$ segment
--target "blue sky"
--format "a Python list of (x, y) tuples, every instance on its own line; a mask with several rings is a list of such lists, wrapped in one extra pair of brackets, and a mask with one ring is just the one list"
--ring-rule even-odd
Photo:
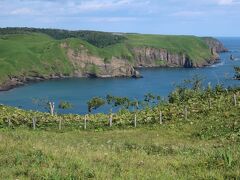
[(240, 36), (240, 0), (0, 0), (0, 27), (32, 27), (57, 28), (75, 30), (79, 29), (84, 30), (97, 30), (115, 32), (130, 32), (162, 34), (180, 34), (206, 36)]

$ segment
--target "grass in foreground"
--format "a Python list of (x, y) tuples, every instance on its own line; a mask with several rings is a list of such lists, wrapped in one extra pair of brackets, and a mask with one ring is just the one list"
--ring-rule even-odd
[(83, 179), (91, 178), (98, 179), (221, 179), (234, 178), (236, 179), (240, 177), (240, 166), (239, 162), (240, 154), (240, 147), (239, 143), (235, 143), (228, 140), (217, 139), (209, 140), (200, 140), (192, 136), (194, 127), (190, 124), (179, 127), (170, 128), (166, 125), (159, 127), (148, 127), (136, 129), (107, 131), (108, 132), (92, 132), (74, 131), (61, 133), (41, 131), (33, 131), (25, 129), (5, 130), (0, 130), (0, 150), (1, 154), (0, 159), (1, 164), (0, 173), (1, 179)]
[[(57, 116), (57, 119), (61, 118), (65, 121), (64, 127), (60, 132), (57, 128), (57, 123), (54, 121), (50, 122), (51, 117), (43, 114), (41, 121), (47, 121), (44, 123), (38, 122), (40, 126), (34, 131), (31, 127), (31, 121), (32, 113), (15, 109), (11, 109), (6, 107), (1, 107), (0, 152), (0, 179), (113, 179), (240, 179), (240, 114), (239, 103), (234, 107), (232, 100), (233, 92), (227, 92), (223, 91), (211, 96), (211, 108), (208, 107), (207, 99), (202, 97), (202, 95), (195, 95), (183, 103), (176, 102), (165, 105), (161, 108), (165, 114), (164, 119), (164, 125), (159, 125), (158, 120), (157, 111), (150, 109), (142, 111), (139, 115), (138, 128), (133, 128), (130, 121), (133, 117), (131, 113), (126, 113), (116, 115), (114, 119), (114, 127), (110, 129), (107, 125), (107, 116), (101, 115), (94, 115), (89, 123), (89, 130), (85, 131), (81, 127), (82, 120), (80, 116), (66, 115), (68, 116)], [(4, 118), (7, 112), (11, 115), (14, 124), (14, 128), (8, 128)], [(186, 120), (182, 115), (181, 111), (188, 104), (190, 114)], [(105, 118), (105, 122), (99, 122), (99, 118)]]

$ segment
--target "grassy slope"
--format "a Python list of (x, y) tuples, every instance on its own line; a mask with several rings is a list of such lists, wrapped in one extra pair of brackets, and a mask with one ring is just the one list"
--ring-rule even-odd
[(38, 34), (33, 33), (29, 34), (8, 35), (0, 36), (0, 82), (6, 79), (8, 75), (12, 76), (27, 75), (48, 75), (56, 73), (61, 73), (63, 74), (71, 72), (72, 68), (65, 55), (64, 51), (60, 49), (60, 46), (58, 41), (52, 39), (48, 36), (43, 34)]
[[(89, 131), (82, 130), (83, 120), (81, 116), (68, 115), (63, 117), (59, 116), (54, 119), (51, 116), (40, 113), (38, 114), (1, 106), (0, 128), (0, 179), (85, 179), (89, 178), (102, 179), (238, 179), (240, 176), (240, 164), (239, 160), (240, 156), (240, 113), (239, 109), (240, 105), (234, 107), (232, 101), (233, 92), (228, 93), (224, 92), (211, 96), (212, 108), (208, 109), (208, 101), (204, 98), (200, 98), (195, 97), (188, 100), (188, 105), (190, 113), (186, 121), (181, 113), (186, 104), (169, 104), (162, 107), (164, 118), (164, 125), (158, 125), (158, 113), (154, 110), (147, 110), (141, 113), (138, 117), (138, 129), (133, 129), (131, 122), (134, 115), (126, 113), (114, 116), (114, 128), (111, 129), (107, 127), (107, 115), (99, 115), (91, 116), (91, 120), (88, 124)], [(31, 130), (31, 118), (33, 115), (38, 116), (38, 126), (36, 131)], [(7, 124), (4, 120), (6, 116), (11, 118), (15, 128), (14, 129), (6, 128)], [(58, 132), (57, 127), (59, 118), (63, 118), (63, 130)]]
[(133, 56), (130, 50), (133, 47), (142, 47), (144, 46), (158, 48), (163, 48), (167, 49), (171, 52), (183, 53), (187, 53), (190, 58), (195, 62), (201, 62), (211, 57), (209, 49), (202, 39), (192, 36), (172, 36), (150, 35), (127, 34), (127, 39), (123, 42), (102, 48), (99, 48), (83, 40), (74, 38), (62, 40), (56, 40), (44, 34), (38, 33), (26, 33), (22, 34), (0, 35), (0, 82), (3, 82), (9, 76), (34, 75), (47, 75), (59, 73), (66, 74), (71, 74), (73, 68), (67, 59), (66, 54), (60, 47), (61, 42), (67, 41), (71, 47), (78, 51), (79, 51), (80, 44), (87, 48), (89, 53), (104, 58), (102, 59), (110, 60), (113, 56), (126, 58), (130, 61), (133, 61)]

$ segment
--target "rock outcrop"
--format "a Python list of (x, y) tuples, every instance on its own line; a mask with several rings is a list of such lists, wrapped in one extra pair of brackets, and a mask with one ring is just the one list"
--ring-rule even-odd
[(208, 45), (212, 52), (213, 54), (213, 52), (217, 53), (226, 52), (229, 50), (227, 49), (226, 49), (222, 43), (218, 40), (214, 38), (210, 37), (204, 37), (203, 39), (207, 45)]
[(121, 58), (112, 57), (110, 60), (108, 60), (89, 54), (87, 49), (85, 49), (82, 45), (81, 50), (75, 51), (69, 47), (66, 43), (65, 43), (61, 45), (61, 47), (66, 49), (67, 53), (67, 56), (74, 68), (73, 76), (76, 77), (99, 77), (103, 78), (112, 77), (133, 77), (137, 78), (140, 77), (140, 73), (136, 70), (134, 68), (129, 62), (128, 60)]
[(134, 56), (134, 67), (182, 67), (186, 68), (201, 67), (210, 65), (214, 63), (219, 60), (219, 53), (224, 52), (228, 51), (227, 50), (223, 45), (221, 42), (216, 39), (212, 38), (204, 38), (205, 43), (208, 45), (212, 56), (208, 59), (204, 59), (201, 61), (192, 61), (188, 55), (184, 53), (180, 53), (172, 52), (166, 49), (160, 49), (149, 47), (140, 47), (134, 48), (133, 47), (132, 52)]
[(183, 67), (188, 68), (193, 66), (193, 65), (188, 56), (184, 54), (172, 53), (165, 49), (159, 49), (147, 47), (141, 47), (139, 48), (133, 48), (132, 53), (133, 51), (134, 57), (134, 66), (137, 67)]
[(71, 76), (59, 74), (53, 74), (49, 76), (42, 76), (38, 75), (34, 76), (25, 76), (13, 77), (9, 77), (9, 79), (4, 82), (4, 83), (0, 85), (0, 91), (6, 91), (19, 86), (25, 85), (26, 83), (33, 82), (37, 82), (47, 80), (54, 79), (58, 79), (70, 77)]
[(228, 51), (228, 49), (224, 47), (224, 45), (218, 40), (214, 38), (210, 37), (204, 37), (203, 39), (204, 41), (208, 46), (211, 51), (211, 53), (213, 57), (214, 60), (219, 60), (220, 58), (219, 53), (226, 52)]

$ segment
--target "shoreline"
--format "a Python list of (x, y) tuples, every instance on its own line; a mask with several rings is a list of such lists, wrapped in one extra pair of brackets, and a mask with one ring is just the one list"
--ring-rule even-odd
[(118, 78), (130, 78), (137, 79), (142, 78), (144, 77), (140, 75), (138, 76), (114, 76), (116, 77), (110, 76), (97, 76), (88, 75), (84, 76), (59, 76), (41, 77), (28, 77), (24, 78), (24, 80), (20, 78), (14, 78), (6, 82), (7, 83), (0, 84), (0, 92), (4, 92), (23, 86), (28, 85), (28, 84), (40, 82), (52, 80), (68, 79), (71, 78), (78, 78), (95, 79), (101, 79)]

